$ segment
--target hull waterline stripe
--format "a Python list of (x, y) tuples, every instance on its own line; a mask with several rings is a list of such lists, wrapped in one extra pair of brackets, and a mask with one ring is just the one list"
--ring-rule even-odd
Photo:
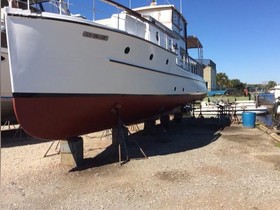
[(173, 94), (167, 95), (169, 94), (161, 95), (154, 95), (150, 94), (148, 95), (138, 94), (140, 95), (132, 94), (98, 94), (78, 93), (22, 93), (16, 92), (18, 93), (13, 93), (13, 97), (10, 99), (15, 98), (28, 97), (28, 98), (47, 97), (106, 97), (110, 96), (125, 97), (176, 97), (180, 96), (185, 97), (201, 95), (206, 95), (206, 93), (200, 92), (195, 93)]

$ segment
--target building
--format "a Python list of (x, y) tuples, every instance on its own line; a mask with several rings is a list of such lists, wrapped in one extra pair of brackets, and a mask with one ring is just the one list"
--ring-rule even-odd
[(207, 84), (208, 91), (216, 90), (217, 89), (216, 80), (216, 73), (217, 75), (216, 69), (216, 65), (212, 60), (208, 59), (203, 59), (202, 62), (203, 66), (204, 64), (203, 77), (206, 82), (206, 86)]
[(187, 37), (187, 45), (188, 49), (196, 49), (197, 51), (197, 58), (194, 62), (197, 64), (192, 66), (195, 68), (191, 71), (194, 72), (198, 74), (203, 77), (206, 82), (206, 84), (209, 92), (210, 91), (215, 90), (217, 89), (216, 80), (216, 65), (212, 60), (208, 59), (203, 59), (203, 47), (200, 41), (196, 36), (191, 35)]

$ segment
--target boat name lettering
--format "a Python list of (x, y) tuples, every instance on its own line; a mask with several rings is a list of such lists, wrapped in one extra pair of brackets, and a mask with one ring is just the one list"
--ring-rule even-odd
[(84, 30), (83, 35), (84, 37), (93, 38), (93, 39), (97, 39), (101, 40), (106, 41), (108, 40), (108, 36), (106, 35), (98, 34), (85, 31)]

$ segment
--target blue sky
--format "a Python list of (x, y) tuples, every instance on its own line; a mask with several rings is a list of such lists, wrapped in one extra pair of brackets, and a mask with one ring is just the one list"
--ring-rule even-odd
[[(182, 0), (183, 4), (183, 13), (188, 22), (188, 34), (197, 36), (203, 45), (203, 52), (204, 58), (213, 60), (217, 66), (217, 72), (222, 72), (227, 74), (230, 79), (238, 79), (242, 82), (247, 83), (258, 83), (262, 84), (272, 80), (280, 84), (280, 0)], [(80, 13), (92, 20), (92, 14), (93, 3), (94, 1), (97, 9), (96, 18), (109, 17), (111, 12), (117, 12), (116, 8), (107, 5), (97, 0), (69, 0), (73, 5), (70, 10), (74, 13)], [(132, 8), (141, 6), (145, 6), (149, 4), (150, 0), (118, 0), (116, 1), (129, 7), (131, 3)], [(167, 2), (174, 4), (179, 10), (180, 0), (157, 0), (158, 4), (163, 4)], [(196, 56), (197, 52), (191, 52), (191, 54)]]

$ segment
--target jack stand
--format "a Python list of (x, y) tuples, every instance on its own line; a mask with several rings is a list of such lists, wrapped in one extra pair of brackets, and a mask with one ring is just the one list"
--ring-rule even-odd
[(23, 131), (21, 126), (20, 124), (16, 131), (13, 137), (14, 139), (16, 137), (19, 132), (19, 137), (22, 138), (22, 133)]
[[(140, 146), (134, 139), (133, 137), (132, 139), (135, 144), (136, 144), (140, 151), (143, 155), (145, 158), (146, 159), (148, 159), (147, 155), (146, 155)], [(132, 134), (128, 129), (129, 134), (131, 135)]]
[(200, 109), (199, 107), (200, 110), (200, 114), (199, 112), (198, 118), (204, 118), (204, 117), (202, 113), (202, 106), (200, 104)]
[[(121, 120), (120, 113), (121, 105), (117, 104), (112, 108), (111, 112), (117, 116), (117, 121), (118, 119), (117, 126), (117, 138), (118, 152), (118, 156), (119, 164), (122, 165), (128, 162), (129, 160), (128, 152), (126, 143), (126, 139), (125, 138), (124, 131), (126, 128)], [(121, 146), (123, 145), (126, 158), (122, 163), (122, 150)], [(114, 143), (114, 138), (113, 141)]]
[[(130, 126), (129, 125), (129, 130), (136, 131), (136, 132), (140, 130), (137, 124), (135, 124)], [(130, 133), (130, 132), (129, 131), (129, 133)]]
[(240, 122), (240, 121), (236, 113), (236, 111), (234, 111), (232, 119), (232, 123), (235, 124), (239, 124)]
[(103, 132), (100, 138), (101, 139), (104, 137), (110, 136), (111, 132), (112, 133), (111, 129), (108, 129), (104, 131)]
[[(50, 150), (55, 142), (57, 141), (55, 139), (51, 144), (47, 151), (46, 152), (43, 157), (46, 157), (51, 155), (47, 155)], [(59, 139), (55, 148), (55, 150), (58, 152), (55, 154), (51, 154), (54, 155), (61, 153), (60, 152), (60, 150), (57, 151), (58, 146), (60, 142), (60, 140)]]
[(195, 111), (194, 113), (195, 109), (195, 103), (193, 103), (191, 104), (192, 114), (192, 118), (195, 118)]
[(6, 125), (7, 126), (9, 131), (11, 128), (11, 126), (15, 129), (16, 128), (15, 125), (11, 125), (11, 122), (9, 120), (5, 121), (5, 122), (3, 126), (4, 129)]
[[(118, 117), (118, 146), (119, 160), (119, 164), (122, 165), (128, 162), (129, 160), (128, 152), (127, 148), (126, 141), (124, 133), (125, 127), (120, 119), (120, 117)], [(125, 153), (126, 158), (122, 163), (122, 156), (121, 145), (123, 145)]]

